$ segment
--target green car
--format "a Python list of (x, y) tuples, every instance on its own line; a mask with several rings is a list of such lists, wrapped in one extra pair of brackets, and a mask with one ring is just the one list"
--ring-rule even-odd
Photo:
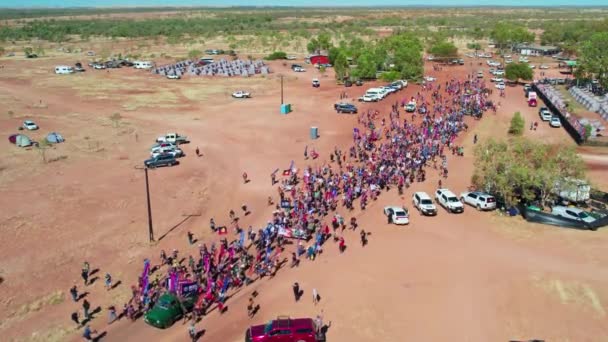
[(170, 293), (166, 293), (161, 295), (153, 308), (145, 314), (144, 321), (150, 325), (162, 329), (168, 328), (175, 322), (182, 318), (184, 314), (192, 310), (195, 304), (196, 296), (192, 296), (183, 298), (181, 300), (182, 305), (180, 305), (180, 299), (176, 296)]

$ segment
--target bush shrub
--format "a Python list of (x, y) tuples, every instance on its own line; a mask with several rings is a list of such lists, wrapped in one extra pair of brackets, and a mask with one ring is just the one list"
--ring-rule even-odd
[(512, 118), (510, 126), (508, 133), (516, 136), (520, 136), (523, 135), (524, 130), (525, 126), (525, 121), (520, 112), (515, 112)]

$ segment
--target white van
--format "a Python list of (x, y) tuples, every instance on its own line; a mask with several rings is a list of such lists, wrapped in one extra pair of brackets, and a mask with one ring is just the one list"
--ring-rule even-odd
[(134, 61), (133, 64), (134, 68), (139, 69), (150, 69), (153, 67), (153, 63), (149, 61)]
[(384, 93), (386, 92), (382, 89), (378, 88), (371, 88), (366, 91), (365, 96), (372, 98), (378, 99), (379, 100), (384, 98)]
[(56, 66), (55, 69), (55, 73), (58, 74), (70, 74), (74, 73), (74, 69), (72, 68), (74, 67), (61, 65), (62, 66)]

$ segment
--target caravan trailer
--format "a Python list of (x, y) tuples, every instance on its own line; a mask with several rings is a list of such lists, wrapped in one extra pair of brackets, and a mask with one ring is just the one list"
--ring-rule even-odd
[(62, 65), (60, 66), (56, 66), (55, 69), (55, 73), (58, 74), (70, 74), (74, 73), (74, 69), (73, 68), (69, 66)]
[(147, 61), (134, 61), (133, 64), (134, 68), (139, 69), (151, 69), (153, 66), (153, 62)]

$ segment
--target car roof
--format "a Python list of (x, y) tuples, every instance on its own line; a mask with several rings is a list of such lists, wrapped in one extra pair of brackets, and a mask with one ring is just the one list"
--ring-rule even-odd
[(406, 211), (406, 209), (402, 207), (396, 206), (388, 206), (384, 208), (387, 209), (391, 209), (395, 211), (396, 210)]
[(425, 192), (415, 192), (415, 195), (417, 195), (422, 198), (425, 199), (427, 198), (430, 199), (430, 196)]

